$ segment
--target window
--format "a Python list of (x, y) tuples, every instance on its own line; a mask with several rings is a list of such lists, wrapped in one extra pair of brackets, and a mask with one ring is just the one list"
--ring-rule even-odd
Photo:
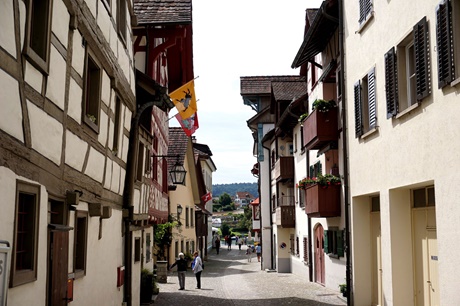
[(127, 22), (127, 11), (126, 0), (118, 0), (117, 19), (117, 26), (118, 32), (124, 44), (126, 44), (127, 40), (126, 38)]
[(185, 248), (186, 253), (191, 253), (190, 247), (190, 243), (188, 240), (186, 243), (186, 250)]
[(294, 234), (290, 234), (290, 253), (291, 255), (295, 255), (295, 241), (294, 243), (295, 239)]
[(136, 237), (135, 239), (134, 246), (134, 262), (139, 262), (141, 259), (141, 241), (140, 237)]
[(296, 238), (296, 250), (295, 255), (298, 256), (299, 256), (300, 252), (299, 239), (298, 235)]
[(14, 239), (12, 257), (10, 286), (13, 287), (37, 280), (37, 257), (38, 235), (39, 207), (40, 187), (22, 182), (18, 182), (16, 189), (15, 225), (14, 232)]
[(460, 56), (456, 56), (454, 50), (460, 50), (460, 39), (454, 39), (454, 37), (459, 38), (460, 30), (459, 26), (460, 22), (460, 3), (458, 2), (447, 0), (442, 0), (436, 9), (436, 27), (437, 49), (438, 73), (438, 88), (443, 88), (455, 79), (455, 64), (459, 64), (460, 60)]
[(27, 24), (26, 35), (25, 54), (37, 68), (46, 73), (48, 72), (50, 31), (51, 25), (50, 9), (51, 5), (50, 0), (43, 0), (39, 1), (29, 0), (25, 1), (27, 6)]
[(435, 206), (435, 191), (433, 186), (429, 187), (412, 190), (413, 196), (413, 204), (415, 208), (434, 206)]
[(99, 132), (99, 122), (100, 102), (101, 82), (101, 78), (102, 74), (98, 64), (91, 56), (88, 52), (87, 54), (86, 65), (85, 93), (84, 97), (83, 110), (83, 121), (91, 127), (94, 131)]
[(115, 104), (115, 117), (114, 126), (113, 147), (113, 151), (116, 155), (120, 149), (119, 147), (119, 143), (121, 123), (120, 121), (121, 117), (121, 102), (120, 98), (116, 95)]
[(86, 273), (86, 264), (87, 242), (88, 215), (88, 213), (81, 211), (77, 211), (75, 215), (74, 240), (74, 272), (76, 278), (84, 276)]
[(379, 212), (380, 210), (380, 200), (378, 196), (374, 196), (376, 197), (371, 197), (371, 211), (374, 212)]
[(260, 205), (253, 205), (254, 215), (254, 220), (260, 220)]
[(373, 5), (372, 0), (359, 0), (359, 24), (362, 25), (367, 21), (370, 19), (373, 14)]
[(190, 210), (190, 224), (193, 228), (194, 224), (194, 210), (192, 207)]
[(360, 136), (376, 127), (377, 122), (376, 109), (376, 102), (375, 79), (375, 68), (372, 68), (370, 72), (361, 80), (354, 84), (355, 124), (355, 135), (358, 139)]
[(316, 177), (320, 174), (322, 174), (322, 165), (319, 161), (313, 165), (310, 166), (310, 170), (309, 177), (311, 178)]
[(301, 188), (297, 188), (298, 192), (298, 199), (299, 207), (305, 207), (305, 190)]
[(189, 207), (186, 207), (185, 212), (185, 219), (186, 227), (189, 227)]
[(179, 250), (179, 241), (175, 241), (175, 258), (178, 258)]
[(339, 230), (335, 228), (330, 228), (329, 230), (325, 230), (324, 233), (324, 252), (329, 255), (329, 256), (338, 258), (344, 256), (344, 250), (343, 231)]
[(146, 233), (146, 261), (147, 263), (150, 262), (151, 258), (151, 237), (150, 233)]
[(408, 36), (395, 48), (391, 48), (385, 55), (385, 77), (386, 89), (387, 111), (387, 118), (395, 117), (400, 112), (405, 110), (421, 101), (431, 93), (430, 82), (430, 76), (428, 72), (428, 58), (429, 54), (428, 39), (428, 26), (425, 17), (414, 26), (413, 33)]
[(308, 237), (303, 237), (303, 252), (304, 250), (303, 259), (304, 263), (308, 265), (309, 264), (308, 251)]

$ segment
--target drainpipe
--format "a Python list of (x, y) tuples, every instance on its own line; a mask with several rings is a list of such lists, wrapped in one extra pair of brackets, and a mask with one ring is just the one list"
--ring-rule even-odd
[(344, 83), (345, 77), (344, 52), (345, 54), (344, 43), (343, 0), (338, 0), (339, 10), (339, 38), (340, 60), (341, 65), (340, 74), (340, 82), (342, 102), (342, 141), (343, 149), (344, 191), (345, 223), (345, 238), (346, 244), (345, 248), (346, 254), (346, 273), (347, 295), (347, 306), (353, 305), (352, 301), (353, 295), (353, 286), (351, 277), (352, 271), (351, 252), (350, 231), (351, 229), (350, 224), (349, 207), (350, 209), (349, 196), (349, 184), (348, 155), (347, 132), (346, 97), (346, 88)]
[(271, 250), (271, 268), (273, 271), (274, 267), (274, 263), (273, 244), (273, 223), (271, 215), (272, 214), (271, 209), (271, 200), (272, 196), (271, 185), (271, 179), (272, 181), (271, 174), (271, 158), (270, 149), (269, 147), (265, 147), (262, 143), (262, 147), (268, 151), (269, 169), (269, 199), (270, 207), (269, 205), (270, 211), (270, 241), (272, 249)]

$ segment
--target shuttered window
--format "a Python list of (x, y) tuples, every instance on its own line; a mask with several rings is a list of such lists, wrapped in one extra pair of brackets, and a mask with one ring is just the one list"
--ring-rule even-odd
[(361, 24), (368, 20), (373, 10), (372, 0), (359, 0), (359, 23)]
[(429, 66), (428, 57), (429, 53), (428, 36), (428, 27), (426, 17), (423, 17), (414, 27), (414, 40), (415, 60), (416, 82), (416, 88), (417, 100), (420, 101), (426, 97), (430, 94), (430, 77), (428, 71), (428, 64)]
[(339, 258), (340, 257), (344, 257), (344, 232), (343, 230), (339, 230), (336, 228), (330, 228), (329, 230), (325, 230), (324, 233), (324, 252), (330, 256)]
[(438, 73), (438, 88), (442, 88), (454, 80), (455, 71), (454, 62), (454, 54), (453, 45), (454, 47), (453, 36), (452, 13), (451, 1), (443, 0), (438, 6), (436, 10), (436, 27), (437, 49)]
[(397, 83), (396, 56), (395, 49), (393, 46), (385, 55), (385, 74), (386, 92), (387, 114), (387, 118), (394, 117), (398, 112), (398, 88)]
[(376, 105), (375, 75), (375, 68), (372, 68), (366, 76), (361, 80), (355, 83), (354, 88), (354, 95), (355, 117), (355, 132), (356, 138), (358, 138), (367, 132), (376, 127), (377, 122)]
[(303, 259), (304, 263), (308, 265), (309, 264), (308, 249), (308, 237), (303, 237), (303, 250), (304, 254), (303, 255)]

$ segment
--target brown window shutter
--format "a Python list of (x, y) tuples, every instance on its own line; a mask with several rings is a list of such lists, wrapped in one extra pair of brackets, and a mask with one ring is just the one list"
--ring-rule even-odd
[(355, 137), (358, 138), (363, 134), (363, 120), (362, 116), (361, 88), (361, 84), (359, 80), (354, 86), (354, 91), (355, 121)]
[(303, 248), (304, 254), (303, 259), (306, 264), (309, 264), (308, 251), (308, 237), (304, 237), (303, 240)]
[(426, 97), (430, 94), (430, 77), (428, 69), (429, 61), (428, 57), (429, 55), (428, 27), (428, 25), (425, 16), (414, 26), (414, 38), (415, 60), (416, 80), (416, 84), (417, 100), (420, 101)]
[(375, 68), (374, 68), (369, 72), (368, 77), (368, 98), (369, 120), (369, 127), (370, 129), (375, 128), (377, 124), (376, 103), (376, 98), (375, 77)]
[(438, 66), (438, 88), (440, 89), (452, 82), (455, 74), (455, 69), (453, 59), (453, 34), (451, 4), (449, 0), (443, 0), (438, 6), (436, 10), (436, 32), (437, 44)]
[(386, 92), (387, 114), (387, 118), (394, 117), (398, 112), (398, 92), (397, 79), (396, 56), (395, 49), (393, 46), (385, 55), (385, 76)]

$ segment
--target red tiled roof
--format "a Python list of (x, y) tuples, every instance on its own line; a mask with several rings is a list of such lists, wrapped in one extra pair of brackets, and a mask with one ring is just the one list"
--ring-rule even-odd
[(276, 101), (290, 101), (299, 97), (307, 93), (307, 83), (303, 80), (292, 82), (272, 82), (273, 95)]
[(240, 77), (240, 95), (250, 95), (267, 94), (271, 94), (271, 82), (274, 81), (282, 82), (283, 81), (297, 81), (304, 80), (305, 82), (305, 77), (300, 76), (296, 75), (290, 76), (256, 76)]
[(138, 24), (169, 24), (173, 23), (178, 24), (188, 24), (192, 23), (192, 0), (134, 0), (134, 12), (138, 20)]

